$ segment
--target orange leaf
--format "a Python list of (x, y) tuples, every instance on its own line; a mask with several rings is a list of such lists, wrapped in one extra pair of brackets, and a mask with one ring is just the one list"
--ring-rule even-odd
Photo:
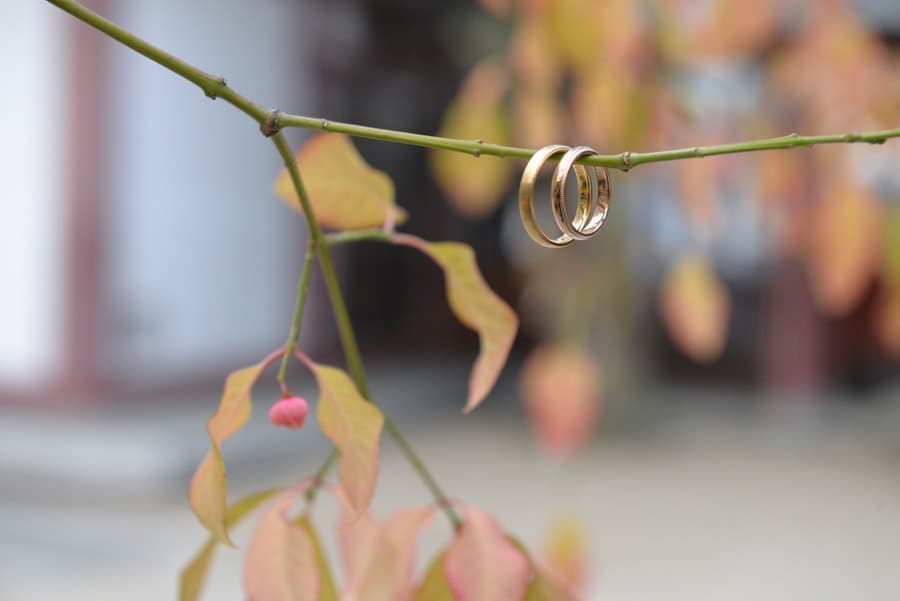
[(809, 266), (813, 293), (821, 309), (830, 315), (845, 315), (856, 306), (879, 269), (881, 257), (882, 214), (876, 199), (865, 189), (850, 182), (840, 181), (830, 184), (824, 197), (811, 218)]
[(318, 601), (320, 582), (315, 548), (305, 528), (289, 520), (287, 513), (302, 491), (292, 490), (280, 495), (259, 521), (247, 551), (244, 572), (244, 588), (248, 598), (254, 601)]
[(415, 541), (420, 530), (429, 523), (434, 512), (433, 506), (400, 511), (394, 514), (379, 526), (367, 515), (356, 518), (345, 516), (341, 528), (341, 541), (346, 563), (346, 573), (348, 585), (344, 600), (387, 601), (409, 601), (413, 594), (413, 573), (415, 561)]
[[(439, 136), (464, 139), (480, 139), (497, 144), (508, 144), (510, 140), (509, 116), (501, 101), (508, 86), (508, 77), (503, 63), (497, 59), (488, 59), (475, 67), (469, 75), (457, 97), (445, 112)], [(491, 156), (475, 157), (458, 152), (434, 151), (430, 161), (433, 175), (453, 207), (466, 217), (476, 218), (488, 215), (497, 207), (507, 189), (514, 170), (514, 162)]]
[(683, 256), (675, 262), (662, 285), (659, 302), (659, 311), (673, 341), (680, 350), (693, 360), (704, 363), (711, 362), (720, 355), (726, 342), (728, 322), (730, 314), (730, 298), (726, 289), (718, 279), (712, 267), (705, 258), (697, 256)]
[(582, 348), (560, 345), (539, 347), (529, 356), (523, 367), (520, 380), (520, 387), (537, 439), (548, 452), (563, 456), (569, 456), (584, 446), (595, 429), (601, 408), (601, 397), (602, 375), (595, 359)]
[(222, 543), (234, 546), (229, 537), (226, 521), (227, 496), (226, 491), (226, 473), (220, 447), (225, 441), (246, 424), (252, 408), (251, 388), (265, 368), (281, 356), (281, 351), (277, 351), (258, 364), (232, 372), (227, 378), (218, 409), (206, 424), (210, 442), (210, 450), (196, 471), (192, 479), (189, 491), (190, 504), (199, 521)]
[[(316, 218), (323, 227), (338, 229), (355, 229), (381, 226), (392, 214), (396, 223), (403, 223), (407, 219), (406, 211), (394, 205), (394, 186), (388, 175), (369, 166), (358, 152), (349, 138), (341, 134), (320, 133), (312, 137), (297, 154), (297, 163)], [(293, 209), (303, 212), (287, 169), (282, 169), (275, 183), (274, 192)]]
[(490, 516), (474, 507), (465, 507), (465, 522), (449, 546), (444, 561), (445, 574), (457, 601), (520, 601), (524, 598), (531, 576), (531, 568), (527, 559), (507, 538), (497, 523)]
[(431, 243), (410, 235), (396, 234), (393, 238), (394, 242), (414, 247), (428, 255), (444, 270), (449, 305), (453, 313), (464, 325), (478, 333), (480, 342), (480, 351), (470, 375), (468, 398), (463, 412), (468, 413), (480, 404), (493, 387), (506, 361), (518, 327), (518, 319), (514, 311), (490, 289), (479, 271), (473, 250), (465, 244), (453, 242)]
[(316, 364), (303, 355), (298, 355), (315, 374), (320, 391), (317, 414), (322, 431), (335, 445), (340, 453), (340, 481), (349, 503), (359, 513), (367, 508), (373, 497), (378, 474), (379, 456), (379, 440), (384, 421), (381, 411), (372, 403), (362, 397), (348, 375), (338, 368)]

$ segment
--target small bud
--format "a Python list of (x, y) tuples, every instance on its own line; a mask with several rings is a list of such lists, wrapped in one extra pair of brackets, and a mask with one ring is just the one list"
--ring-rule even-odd
[(308, 404), (305, 398), (294, 396), (280, 398), (269, 410), (269, 419), (272, 424), (292, 429), (300, 428), (303, 424), (306, 418), (308, 411)]

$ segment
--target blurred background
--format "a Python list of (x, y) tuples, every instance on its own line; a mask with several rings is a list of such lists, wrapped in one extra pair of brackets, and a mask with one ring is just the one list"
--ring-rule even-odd
[[(405, 230), (431, 240), (458, 240), (474, 246), (485, 278), (518, 312), (523, 323), (509, 366), (486, 404), (466, 419), (459, 414), (478, 340), (447, 310), (442, 276), (429, 260), (402, 248), (373, 244), (336, 248), (336, 258), (377, 400), (407, 433), (450, 494), (488, 509), (540, 555), (557, 519), (574, 520), (588, 558), (579, 581), (589, 599), (794, 599), (900, 598), (900, 302), (900, 143), (820, 147), (650, 165), (613, 177), (613, 208), (600, 236), (557, 252), (536, 247), (522, 230), (514, 198), (522, 164), (357, 140), (365, 159), (394, 178), (398, 203), (411, 213)], [(186, 504), (187, 482), (208, 446), (203, 424), (215, 408), (225, 373), (255, 361), (285, 341), (305, 243), (304, 223), (272, 195), (280, 158), (247, 117), (43, 2), (0, 4), (0, 67), (8, 91), (0, 97), (0, 279), (5, 287), (0, 299), (0, 600), (173, 598), (178, 572), (205, 538)], [(87, 6), (213, 74), (260, 103), (298, 113), (388, 128), (535, 147), (550, 143), (589, 144), (604, 152), (665, 149), (787, 134), (840, 133), (897, 127), (900, 122), (900, 4), (892, 0), (705, 0), (259, 1), (92, 0)], [(299, 432), (275, 431), (264, 416), (278, 389), (265, 381), (256, 389), (256, 416), (224, 449), (232, 494), (288, 483), (312, 473), (329, 449), (312, 422)], [(381, 514), (428, 498), (390, 442), (386, 440), (376, 507)], [(342, 361), (322, 282), (316, 273), (301, 337), (303, 347), (320, 361)], [(240, 554), (222, 551), (206, 598), (240, 599)], [(425, 561), (449, 533), (437, 523), (422, 544)], [(289, 377), (293, 389), (315, 398), (309, 375), (297, 368)], [(298, 148), (310, 134), (291, 130), (289, 139)]]

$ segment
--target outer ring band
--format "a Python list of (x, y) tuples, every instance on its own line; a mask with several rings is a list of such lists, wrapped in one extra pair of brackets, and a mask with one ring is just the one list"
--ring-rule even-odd
[[(567, 233), (563, 233), (556, 238), (552, 238), (545, 233), (537, 222), (534, 211), (534, 189), (537, 178), (542, 167), (551, 157), (570, 151), (569, 146), (559, 145), (548, 145), (535, 152), (527, 163), (522, 175), (519, 191), (519, 209), (524, 228), (531, 238), (541, 246), (552, 248), (558, 248), (567, 246), (573, 242), (575, 238)], [(578, 215), (583, 215), (585, 220), (589, 210), (590, 194), (587, 194), (587, 204), (583, 200), (579, 205)], [(590, 179), (579, 174), (579, 191)], [(584, 225), (584, 221), (578, 221), (576, 216), (578, 226)], [(585, 197), (581, 193), (579, 197)]]

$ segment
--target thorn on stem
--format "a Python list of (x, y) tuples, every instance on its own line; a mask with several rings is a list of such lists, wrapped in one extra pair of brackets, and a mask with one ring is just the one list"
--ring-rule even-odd
[(264, 136), (271, 137), (277, 134), (281, 129), (277, 122), (280, 114), (280, 109), (272, 109), (268, 114), (264, 122), (260, 126), (260, 130)]

